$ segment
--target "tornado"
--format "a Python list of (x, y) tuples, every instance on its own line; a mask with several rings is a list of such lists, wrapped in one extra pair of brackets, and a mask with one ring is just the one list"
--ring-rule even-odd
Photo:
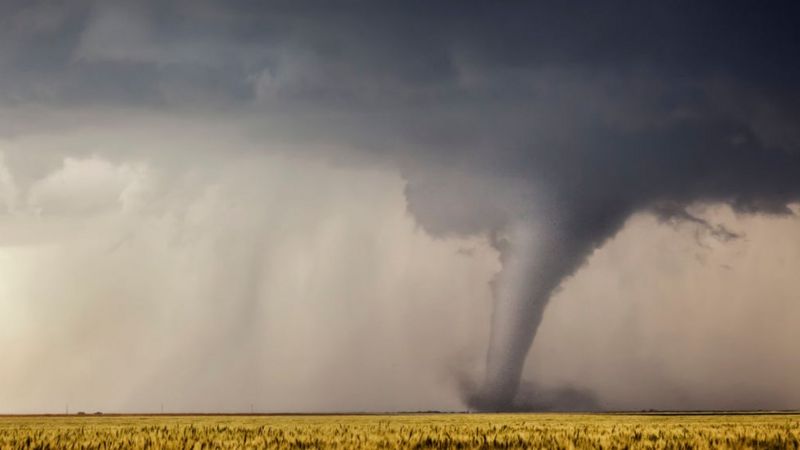
[(569, 259), (575, 259), (574, 255), (568, 255), (564, 239), (558, 234), (558, 230), (540, 227), (531, 221), (518, 221), (510, 227), (507, 238), (509, 245), (502, 258), (503, 268), (496, 281), (495, 296), (496, 300), (492, 318), (491, 333), (486, 365), (486, 381), (478, 400), (478, 406), (485, 409), (500, 410), (509, 408), (515, 395), (527, 353), (542, 319), (545, 307), (551, 294), (568, 271)]
[(530, 217), (513, 221), (508, 226), (503, 236), (504, 245), (500, 246), (502, 269), (495, 281), (493, 314), (491, 320), (491, 332), (487, 355), (485, 379), (480, 391), (469, 400), (473, 407), (483, 410), (501, 411), (515, 408), (514, 401), (527, 355), (543, 317), (547, 304), (562, 282), (578, 269), (595, 248), (621, 228), (627, 214), (609, 207), (601, 211), (594, 211), (594, 216), (575, 214), (571, 216), (542, 213), (543, 217)]

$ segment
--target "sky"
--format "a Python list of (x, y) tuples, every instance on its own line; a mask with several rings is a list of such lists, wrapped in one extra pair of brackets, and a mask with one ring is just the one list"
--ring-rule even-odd
[(800, 405), (800, 361), (796, 356), (800, 254), (800, 63), (797, 58), (799, 7), (793, 3), (702, 5), (691, 2), (417, 2), (222, 2), (202, 0), (157, 2), (0, 1), (0, 361), (0, 412), (116, 411), (120, 412), (375, 411), (478, 410), (795, 409)]

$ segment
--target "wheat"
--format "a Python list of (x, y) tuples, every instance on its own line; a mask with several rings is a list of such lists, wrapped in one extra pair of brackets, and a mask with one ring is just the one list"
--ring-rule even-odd
[(300, 448), (338, 449), (361, 448), (369, 449), (530, 448), (572, 449), (577, 448), (607, 449), (618, 448), (645, 449), (796, 449), (800, 448), (800, 416), (790, 414), (768, 415), (642, 415), (588, 414), (445, 414), (411, 415), (304, 416), (146, 416), (0, 417), (0, 448), (5, 449), (139, 449), (160, 448), (167, 449)]

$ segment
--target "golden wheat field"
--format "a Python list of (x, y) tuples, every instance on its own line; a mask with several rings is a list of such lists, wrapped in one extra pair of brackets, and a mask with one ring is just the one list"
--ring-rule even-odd
[(700, 449), (723, 448), (796, 449), (800, 447), (800, 415), (790, 414), (748, 415), (648, 415), (591, 414), (412, 414), (402, 415), (252, 416), (14, 416), (0, 418), (0, 449), (127, 449), (162, 448), (169, 449), (248, 448), (393, 449), (406, 448), (429, 449), (462, 448), (548, 448), (560, 449), (583, 448)]

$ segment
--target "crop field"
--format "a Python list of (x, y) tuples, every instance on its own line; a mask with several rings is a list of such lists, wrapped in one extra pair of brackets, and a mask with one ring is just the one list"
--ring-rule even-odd
[(167, 449), (234, 448), (304, 448), (337, 449), (356, 448), (379, 449), (413, 448), (422, 449), (469, 448), (585, 448), (700, 449), (723, 448), (798, 449), (800, 445), (800, 414), (721, 415), (521, 414), (412, 414), (402, 415), (236, 416), (0, 416), (0, 449), (92, 449), (163, 448)]

